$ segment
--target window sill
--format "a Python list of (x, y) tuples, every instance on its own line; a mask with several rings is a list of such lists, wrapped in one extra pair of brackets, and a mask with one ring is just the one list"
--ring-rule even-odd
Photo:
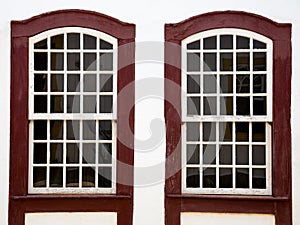
[(106, 194), (102, 194), (104, 195), (98, 194), (36, 194), (38, 195), (34, 195), (16, 196), (10, 196), (10, 199), (15, 200), (28, 200), (43, 199), (47, 200), (48, 199), (121, 199), (119, 200), (125, 199), (129, 199), (133, 197), (129, 195), (122, 195), (110, 194), (112, 195)]

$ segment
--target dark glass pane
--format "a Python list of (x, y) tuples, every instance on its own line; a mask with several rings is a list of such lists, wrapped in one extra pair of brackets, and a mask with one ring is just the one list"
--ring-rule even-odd
[(34, 98), (34, 113), (47, 113), (47, 96), (45, 95), (35, 95)]
[(46, 140), (47, 138), (47, 120), (35, 120), (34, 123), (34, 140)]
[(33, 187), (46, 187), (46, 167), (33, 167)]
[(100, 49), (113, 49), (113, 45), (112, 44), (101, 39), (100, 40)]
[(216, 36), (214, 36), (212, 37), (205, 38), (203, 39), (204, 45), (204, 49), (216, 49), (216, 47), (217, 41)]
[(201, 162), (199, 161), (200, 159), (199, 153), (200, 155), (199, 150), (199, 145), (187, 145), (187, 149), (186, 156), (187, 157), (186, 162), (188, 164), (198, 164)]
[(112, 122), (109, 120), (102, 120), (104, 121), (100, 121), (99, 130), (99, 139), (102, 140), (112, 140)]
[(47, 53), (35, 52), (34, 55), (34, 70), (39, 71), (46, 71), (48, 68), (48, 60)]
[(111, 53), (100, 53), (100, 70), (103, 71), (109, 71), (113, 70), (113, 54)]
[(98, 170), (98, 187), (103, 188), (111, 188), (112, 186), (112, 171), (111, 167), (99, 167)]
[(84, 34), (83, 37), (84, 47), (82, 48), (87, 49), (96, 49), (96, 37), (95, 37), (88, 35)]
[(56, 71), (60, 71), (64, 70), (64, 54), (62, 53), (51, 53), (51, 70)]
[(221, 35), (220, 38), (220, 49), (233, 49), (233, 36), (231, 35)]
[(233, 76), (231, 75), (220, 75), (220, 88), (221, 88), (220, 92), (223, 93), (233, 93)]
[(232, 141), (232, 122), (220, 122), (219, 125), (219, 141)]
[(64, 34), (59, 34), (61, 35), (58, 35), (51, 37), (51, 49), (63, 49), (64, 47)]
[(83, 143), (82, 146), (82, 163), (85, 164), (94, 164), (95, 162), (95, 156), (96, 152), (95, 149), (96, 147), (94, 143)]
[(34, 77), (34, 91), (37, 92), (47, 92), (47, 75), (45, 74), (35, 74)]
[(67, 95), (67, 113), (79, 113), (80, 111), (80, 96), (69, 95), (68, 97)]
[(221, 145), (219, 151), (219, 163), (222, 165), (232, 165), (232, 146), (230, 145)]
[(267, 115), (267, 97), (259, 96), (257, 97), (253, 97), (253, 114), (256, 115)]
[(257, 142), (265, 142), (266, 138), (265, 139), (266, 134), (265, 123), (263, 122), (253, 122), (252, 125), (252, 141)]
[(203, 92), (206, 93), (216, 93), (217, 89), (216, 91), (217, 87), (216, 89), (217, 83), (216, 85), (217, 81), (217, 77), (214, 75), (204, 75), (203, 78), (203, 90), (204, 88)]
[(56, 140), (60, 139), (59, 140), (63, 139), (63, 120), (51, 120), (50, 123), (50, 139), (52, 140)]
[(231, 53), (220, 53), (220, 70), (223, 71), (233, 71), (233, 54)]
[(83, 112), (86, 113), (96, 113), (96, 96), (83, 96)]
[(187, 93), (200, 93), (200, 76), (198, 75), (187, 75)]
[(252, 172), (252, 184), (253, 188), (258, 189), (265, 189), (266, 187), (266, 170), (264, 169), (253, 169)]
[(253, 71), (266, 71), (266, 53), (258, 52), (260, 53), (253, 53)]
[(233, 97), (220, 97), (220, 114), (223, 115), (233, 115)]
[(113, 103), (113, 97), (111, 96), (100, 96), (100, 113), (112, 113), (113, 111), (113, 107), (112, 109)]
[(34, 49), (47, 49), (47, 39), (43, 39), (45, 40), (42, 40), (34, 44)]
[(239, 71), (249, 71), (250, 69), (250, 60), (249, 53), (237, 53), (236, 56), (237, 54), (237, 59), (236, 70)]
[(34, 149), (33, 147), (34, 152), (33, 163), (36, 164), (43, 164), (47, 163), (47, 144), (45, 143), (34, 143)]
[(93, 167), (83, 167), (82, 170), (82, 187), (95, 187), (95, 168)]
[(64, 90), (64, 75), (62, 74), (52, 74), (51, 77), (51, 91), (54, 92), (63, 92)]
[(216, 169), (214, 168), (206, 168), (205, 170), (204, 168), (203, 175), (203, 188), (215, 188), (216, 186)]
[(246, 37), (238, 36), (237, 37), (237, 49), (249, 49), (250, 47), (249, 41), (250, 39)]
[(196, 188), (200, 187), (200, 177), (199, 168), (187, 168), (186, 173), (187, 173), (186, 182), (186, 187), (189, 188)]
[(70, 49), (80, 49), (80, 34), (78, 33), (68, 33), (67, 36), (67, 48)]
[(187, 97), (187, 114), (190, 115), (200, 115), (200, 97)]
[(83, 57), (84, 63), (84, 70), (89, 71), (95, 71), (96, 69), (96, 53), (84, 53)]
[(256, 49), (266, 49), (266, 43), (261, 42), (256, 40), (253, 40), (253, 48)]
[(96, 75), (94, 74), (89, 74), (87, 75), (88, 74), (84, 75), (84, 92), (96, 92)]
[(50, 110), (51, 113), (63, 113), (64, 109), (64, 102), (63, 104), (64, 97), (60, 95), (51, 95), (50, 97), (51, 101), (51, 105)]
[(267, 87), (266, 75), (253, 75), (253, 92), (256, 93), (266, 93), (266, 85)]
[(70, 92), (80, 92), (80, 75), (78, 74), (68, 74), (67, 77), (68, 80), (67, 85), (67, 91)]
[(245, 168), (237, 168), (236, 171), (236, 188), (249, 188), (249, 169)]
[(237, 75), (236, 78), (236, 93), (250, 93), (250, 76), (248, 75)]
[(67, 139), (70, 140), (79, 140), (80, 138), (79, 127), (80, 129), (79, 121), (77, 120), (68, 120), (66, 126), (67, 124)]
[(191, 43), (187, 44), (187, 49), (200, 49), (200, 41), (198, 40), (196, 41), (195, 41)]
[(216, 71), (216, 53), (204, 53), (204, 63), (203, 61), (204, 65), (204, 71)]
[(204, 115), (216, 115), (217, 113), (216, 97), (204, 97)]
[(239, 115), (250, 115), (250, 97), (236, 97), (236, 114)]
[(232, 188), (233, 186), (232, 180), (233, 182), (232, 169), (230, 168), (220, 168), (219, 173), (219, 187), (222, 188)]
[(236, 148), (236, 164), (239, 165), (249, 165), (249, 146), (247, 145), (237, 145)]
[(200, 53), (188, 53), (187, 56), (187, 71), (200, 71)]
[(62, 187), (63, 185), (63, 168), (61, 167), (50, 167), (50, 187)]
[(50, 146), (50, 163), (53, 164), (59, 164), (63, 163), (63, 144), (61, 143), (51, 143)]
[(72, 71), (80, 70), (80, 54), (78, 53), (68, 53), (67, 56), (67, 70)]
[(67, 143), (67, 154), (66, 163), (69, 164), (75, 163), (79, 163), (79, 143)]
[(203, 141), (215, 141), (216, 139), (216, 123), (208, 122), (203, 122)]
[(84, 120), (83, 123), (83, 139), (86, 140), (95, 140), (96, 138), (96, 121), (94, 120)]
[(100, 143), (98, 147), (99, 148), (98, 163), (103, 164), (111, 164), (112, 162), (112, 144), (106, 143)]
[(100, 92), (112, 92), (113, 90), (113, 75), (109, 74), (101, 74), (100, 77)]
[(66, 170), (66, 187), (79, 187), (79, 167), (67, 167)]
[(249, 123), (247, 122), (238, 122), (234, 125), (236, 125), (236, 141), (248, 141), (249, 139)]
[(263, 145), (253, 145), (252, 148), (252, 164), (255, 165), (265, 165), (266, 163), (266, 157), (265, 146)]
[(195, 123), (189, 122), (187, 124), (187, 141), (199, 141), (200, 133), (199, 134), (200, 129), (199, 127), (199, 123)]
[(203, 145), (203, 164), (216, 164), (216, 145)]

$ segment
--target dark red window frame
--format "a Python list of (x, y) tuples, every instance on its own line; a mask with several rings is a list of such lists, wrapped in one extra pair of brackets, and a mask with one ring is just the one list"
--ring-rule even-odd
[[(165, 25), (165, 106), (166, 136), (167, 153), (166, 154), (166, 171), (165, 200), (165, 225), (180, 225), (180, 212), (205, 212), (228, 213), (243, 213), (274, 214), (276, 225), (288, 225), (292, 224), (292, 199), (291, 154), (291, 129), (290, 124), (291, 108), (291, 24), (281, 23), (277, 23), (271, 20), (261, 16), (244, 12), (234, 11), (220, 11), (199, 15), (178, 23)], [(273, 42), (273, 112), (272, 135), (272, 196), (208, 195), (190, 195), (181, 193), (181, 97), (180, 88), (176, 88), (169, 83), (174, 83), (181, 86), (181, 41), (186, 38), (192, 35), (200, 32), (218, 28), (236, 28), (248, 30), (255, 32), (270, 38)]]
[[(135, 68), (134, 64), (135, 56), (135, 25), (122, 22), (114, 18), (95, 12), (79, 10), (61, 10), (48, 13), (42, 14), (27, 20), (11, 22), (11, 114), (10, 163), (9, 211), (9, 225), (23, 225), (25, 220), (25, 213), (36, 212), (117, 212), (118, 216), (118, 224), (127, 225), (132, 225), (133, 199), (133, 169), (134, 159), (133, 155), (134, 131), (134, 90)], [(117, 185), (116, 194), (112, 195), (90, 194), (62, 195), (55, 194), (37, 195), (32, 195), (28, 194), (28, 159), (29, 151), (28, 136), (29, 130), (28, 121), (28, 82), (29, 76), (28, 72), (29, 62), (28, 58), (29, 54), (29, 38), (37, 34), (51, 29), (63, 27), (73, 27), (71, 26), (83, 27), (97, 30), (108, 34), (117, 38), (119, 47), (118, 56), (118, 93), (126, 86), (126, 94), (118, 95), (117, 130), (117, 137), (122, 137), (123, 141), (117, 140)], [(128, 127), (128, 122), (132, 132), (124, 132)], [(123, 118), (128, 114), (130, 118)], [(126, 185), (122, 181), (126, 180)]]

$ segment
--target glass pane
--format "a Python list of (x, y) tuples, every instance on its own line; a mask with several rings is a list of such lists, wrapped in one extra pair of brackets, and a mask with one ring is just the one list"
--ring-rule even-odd
[(45, 74), (34, 74), (34, 91), (37, 92), (47, 92), (47, 75)]
[(60, 71), (64, 70), (64, 53), (51, 53), (51, 70), (56, 71)]
[(112, 162), (112, 144), (106, 143), (100, 143), (98, 147), (99, 149), (99, 154), (98, 163), (103, 164), (111, 164)]
[(203, 141), (215, 141), (216, 139), (216, 123), (208, 122), (203, 122)]
[(83, 112), (86, 113), (96, 113), (96, 96), (83, 96)]
[(34, 113), (47, 113), (47, 96), (45, 95), (35, 95), (34, 98)]
[(253, 97), (253, 114), (256, 115), (267, 115), (267, 97), (259, 96), (257, 97)]
[(50, 139), (52, 140), (56, 140), (60, 139), (59, 140), (63, 139), (63, 120), (51, 120), (50, 123)]
[(198, 97), (187, 97), (187, 114), (190, 115), (200, 115), (200, 99), (202, 98)]
[(187, 75), (187, 93), (200, 93), (200, 76), (198, 75)]
[(248, 141), (249, 139), (249, 123), (247, 122), (238, 122), (234, 125), (236, 125), (236, 141)]
[(221, 145), (219, 151), (219, 163), (222, 165), (232, 165), (232, 146), (230, 145)]
[(100, 39), (100, 49), (113, 49), (113, 45), (108, 42), (104, 41), (105, 40)]
[(249, 169), (245, 168), (237, 168), (236, 171), (236, 188), (249, 188)]
[(216, 115), (217, 113), (216, 97), (204, 97), (204, 115)]
[(236, 97), (236, 114), (239, 115), (250, 115), (250, 97)]
[(94, 164), (95, 162), (95, 156), (96, 152), (95, 149), (96, 147), (94, 143), (83, 143), (82, 146), (82, 163), (85, 164)]
[(247, 145), (237, 145), (236, 148), (236, 164), (239, 165), (249, 165), (249, 146)]
[(95, 187), (95, 168), (93, 167), (83, 167), (82, 170), (82, 187)]
[(188, 53), (187, 56), (187, 71), (200, 71), (200, 53)]
[(34, 152), (33, 161), (34, 164), (43, 164), (47, 163), (47, 144), (45, 143), (34, 143), (33, 152)]
[(253, 145), (252, 148), (252, 164), (255, 165), (266, 165), (266, 157), (265, 146), (263, 145)]
[(109, 74), (101, 74), (100, 77), (100, 92), (112, 92), (113, 90), (113, 75)]
[(236, 68), (237, 71), (249, 71), (250, 69), (250, 60), (249, 53), (237, 53), (236, 55), (237, 59), (237, 63)]
[(203, 68), (204, 66), (204, 71), (216, 71), (216, 53), (205, 53), (203, 54), (204, 60), (204, 64)]
[(63, 144), (61, 143), (51, 143), (50, 146), (50, 163), (53, 164), (59, 164), (63, 163)]
[(113, 187), (112, 186), (112, 168), (110, 167), (99, 167), (98, 172), (98, 187), (107, 188)]
[(88, 74), (84, 75), (84, 92), (96, 92), (96, 76), (95, 74), (87, 75)]
[(252, 141), (257, 142), (265, 142), (266, 138), (265, 139), (266, 134), (265, 123), (263, 122), (253, 122), (252, 125)]
[(67, 36), (67, 48), (70, 49), (80, 49), (80, 34), (78, 33), (68, 33)]
[(62, 187), (63, 185), (63, 168), (61, 167), (50, 167), (50, 187)]
[(256, 40), (253, 40), (253, 48), (256, 49), (266, 49), (266, 43), (261, 42)]
[(99, 139), (102, 140), (112, 140), (112, 122), (109, 120), (102, 120), (104, 121), (100, 121), (99, 130)]
[(59, 34), (61, 35), (58, 35), (51, 37), (51, 49), (63, 49), (64, 47), (64, 34)]
[(69, 187), (79, 187), (79, 167), (67, 167), (66, 170), (66, 186)]
[(200, 40), (196, 40), (198, 41), (195, 41), (191, 43), (187, 44), (187, 49), (200, 49)]
[(220, 70), (223, 71), (233, 71), (233, 54), (231, 53), (220, 53)]
[(236, 78), (236, 93), (250, 93), (250, 76), (248, 75), (237, 75)]
[(220, 49), (233, 49), (233, 36), (231, 35), (220, 35)]
[(68, 164), (79, 163), (79, 143), (67, 143), (67, 154), (66, 163)]
[(252, 184), (253, 188), (258, 189), (265, 189), (266, 187), (266, 170), (264, 169), (252, 169)]
[(250, 41), (249, 41), (250, 39), (246, 37), (238, 36), (237, 37), (237, 49), (249, 49), (250, 47)]
[(64, 75), (62, 74), (52, 74), (51, 77), (51, 91), (54, 92), (63, 92), (64, 90)]
[(256, 93), (266, 93), (266, 85), (267, 87), (266, 75), (264, 74), (262, 75), (253, 75), (253, 92)]
[(79, 121), (77, 120), (68, 120), (67, 123), (67, 139), (70, 140), (79, 140), (80, 138), (79, 127), (80, 129), (79, 125)]
[(47, 49), (47, 39), (43, 39), (45, 40), (42, 40), (34, 44), (34, 49)]
[(200, 187), (200, 177), (199, 168), (187, 168), (186, 173), (187, 173), (186, 178), (186, 187), (189, 188), (196, 188)]
[(82, 48), (87, 49), (96, 49), (96, 37), (95, 37), (88, 35), (84, 34), (83, 37), (84, 47)]
[(199, 141), (200, 133), (199, 134), (200, 130), (199, 123), (195, 123), (190, 122), (186, 123), (187, 127), (186, 130), (187, 128), (187, 135), (186, 137), (187, 141)]
[(189, 164), (199, 164), (200, 162), (200, 156), (199, 149), (199, 145), (187, 145), (186, 159), (186, 163)]
[(212, 37), (205, 38), (203, 39), (204, 45), (204, 49), (216, 49), (216, 47), (217, 41), (216, 36), (214, 36)]
[(232, 122), (220, 122), (219, 125), (219, 141), (232, 141)]
[(33, 167), (33, 187), (46, 187), (46, 167)]
[(211, 165), (212, 164), (216, 164), (216, 145), (203, 145), (203, 164)]
[(47, 53), (35, 52), (34, 55), (34, 70), (39, 71), (47, 71), (48, 67), (48, 60)]
[(87, 71), (95, 71), (96, 69), (96, 63), (97, 65), (96, 58), (96, 53), (84, 53), (83, 57), (84, 63), (84, 70)]
[(94, 120), (84, 120), (83, 123), (83, 139), (86, 140), (95, 140), (96, 138), (96, 121)]
[(216, 169), (214, 168), (206, 168), (205, 170), (204, 168), (203, 175), (203, 188), (215, 188), (216, 186)]
[(67, 70), (72, 71), (80, 70), (80, 54), (78, 53), (68, 53), (67, 56)]
[(266, 71), (266, 53), (258, 52), (260, 53), (253, 53), (253, 71)]
[(216, 85), (217, 81), (217, 77), (214, 75), (204, 75), (203, 78), (203, 88), (204, 88), (203, 92), (206, 93), (216, 93), (217, 89), (216, 91), (217, 87), (216, 89), (217, 83)]
[(113, 111), (112, 107), (113, 105), (113, 97), (111, 96), (100, 96), (100, 113), (112, 113)]
[(34, 123), (34, 140), (46, 140), (47, 138), (47, 120), (35, 120)]
[(220, 75), (220, 89), (221, 87), (220, 93), (233, 93), (233, 76), (231, 75)]
[(51, 101), (51, 105), (50, 110), (51, 113), (63, 113), (64, 109), (64, 102), (63, 104), (64, 97), (61, 95), (51, 95), (50, 97)]
[(80, 90), (80, 75), (78, 74), (68, 74), (67, 77), (68, 80), (67, 85), (67, 91), (70, 92), (79, 92)]
[(103, 71), (109, 71), (113, 70), (113, 54), (111, 53), (100, 53), (100, 70)]
[(220, 114), (223, 115), (233, 115), (233, 97), (220, 97)]
[(230, 168), (220, 168), (219, 171), (219, 187), (222, 188), (232, 188), (233, 186), (232, 180), (233, 182), (232, 169)]
[(67, 113), (79, 113), (80, 111), (80, 96), (69, 95), (68, 97), (67, 95)]

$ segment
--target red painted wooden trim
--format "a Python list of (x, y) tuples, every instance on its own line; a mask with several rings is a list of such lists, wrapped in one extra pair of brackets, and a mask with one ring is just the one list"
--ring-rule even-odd
[[(114, 211), (118, 213), (118, 224), (127, 225), (131, 225), (133, 216), (133, 171), (134, 157), (133, 153), (134, 133), (134, 107), (135, 53), (135, 25), (122, 22), (114, 18), (95, 12), (79, 10), (61, 10), (40, 15), (24, 21), (13, 21), (11, 24), (11, 117), (10, 156), (9, 221), (9, 225), (23, 225), (25, 212), (73, 212), (77, 211), (84, 212)], [(126, 87), (129, 91), (125, 92), (122, 97), (118, 97), (117, 156), (118, 161), (117, 168), (117, 195), (28, 195), (28, 70), (28, 43), (29, 37), (50, 29), (69, 26), (77, 26), (94, 29), (108, 34), (118, 39), (119, 52), (118, 57), (118, 94)], [(119, 137), (128, 126), (128, 122), (131, 129), (131, 133), (127, 132), (126, 136), (122, 136), (123, 143)], [(129, 145), (124, 145), (124, 139)], [(122, 167), (120, 162), (126, 165)], [(130, 115), (125, 118), (125, 115)]]
[[(248, 213), (271, 213), (275, 215), (276, 221), (276, 225), (288, 225), (292, 224), (292, 219), (291, 144), (291, 130), (290, 126), (291, 104), (291, 24), (280, 24), (261, 16), (244, 12), (232, 11), (225, 11), (221, 12), (214, 12), (196, 16), (175, 24), (165, 24), (165, 79), (167, 80), (165, 87), (165, 110), (166, 132), (166, 179), (165, 193), (166, 213), (165, 220), (167, 225), (180, 225), (180, 212), (225, 212)], [(180, 89), (175, 90), (167, 85), (169, 81), (175, 82), (179, 86), (181, 86), (181, 50), (180, 48), (182, 40), (194, 34), (208, 30), (219, 28), (238, 28), (252, 31), (270, 38), (273, 42), (273, 121), (272, 126), (273, 192), (273, 196), (262, 197), (261, 199), (256, 196), (252, 199), (242, 196), (231, 196), (227, 198), (223, 196), (213, 195), (187, 195), (181, 194), (181, 169), (173, 170), (181, 167), (181, 155), (177, 153), (181, 151), (181, 121), (180, 116), (181, 98)], [(168, 101), (172, 98), (172, 104)], [(175, 151), (177, 156), (173, 158)]]

